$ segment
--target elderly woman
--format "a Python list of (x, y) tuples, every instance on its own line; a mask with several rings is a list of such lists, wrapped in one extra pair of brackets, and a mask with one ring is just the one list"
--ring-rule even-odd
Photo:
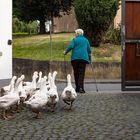
[(84, 32), (82, 29), (79, 29), (75, 30), (75, 38), (73, 38), (69, 45), (67, 47), (65, 51), (64, 50), (64, 55), (65, 55), (71, 50), (72, 50), (71, 61), (72, 67), (73, 67), (75, 83), (76, 87), (76, 92), (83, 93), (85, 93), (84, 86), (84, 80), (85, 74), (86, 64), (90, 63), (89, 56), (91, 55), (91, 51), (90, 46), (88, 39), (87, 39), (83, 36)]

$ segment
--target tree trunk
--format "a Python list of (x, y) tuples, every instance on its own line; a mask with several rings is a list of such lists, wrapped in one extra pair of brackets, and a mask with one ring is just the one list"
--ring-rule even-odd
[(40, 29), (39, 33), (41, 34), (45, 34), (46, 33), (45, 24), (45, 20), (43, 19), (41, 20), (40, 21)]

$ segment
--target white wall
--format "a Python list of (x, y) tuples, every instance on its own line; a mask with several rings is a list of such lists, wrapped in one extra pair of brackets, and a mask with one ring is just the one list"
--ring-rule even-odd
[(10, 79), (12, 76), (12, 45), (8, 45), (7, 43), (9, 38), (10, 39), (12, 40), (12, 0), (0, 0), (0, 53), (1, 51), (0, 56), (0, 80), (3, 79)]

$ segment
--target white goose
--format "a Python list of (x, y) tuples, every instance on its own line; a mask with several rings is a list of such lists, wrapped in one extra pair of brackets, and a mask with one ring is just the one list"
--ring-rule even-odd
[(55, 85), (53, 85), (56, 89), (57, 91), (57, 87), (55, 83), (57, 72), (58, 71), (54, 71), (52, 75), (53, 83)]
[(8, 119), (8, 114), (5, 112), (13, 105), (17, 105), (17, 110), (20, 102), (20, 98), (18, 92), (18, 87), (20, 83), (20, 81), (21, 83), (23, 79), (21, 77), (19, 78), (18, 79), (15, 84), (15, 87), (11, 87), (14, 88), (10, 90), (12, 91), (8, 93), (8, 94), (1, 97), (0, 98), (0, 107), (3, 111), (2, 117), (4, 118), (2, 119)]
[[(22, 83), (24, 84), (22, 85), (27, 86), (29, 86), (33, 83), (29, 81), (27, 81)], [(36, 71), (34, 71), (32, 78), (33, 80), (34, 75), (38, 75), (38, 72)]]
[(1, 96), (8, 94), (8, 92), (12, 91), (10, 90), (13, 89), (14, 84), (16, 79), (17, 79), (17, 76), (13, 76), (11, 80), (9, 85), (7, 86), (2, 87), (1, 90)]
[(24, 86), (23, 87), (25, 90), (26, 94), (28, 97), (29, 98), (30, 97), (35, 93), (36, 89), (36, 81), (38, 77), (38, 74), (34, 74), (32, 78), (32, 81), (30, 85)]
[(72, 107), (72, 105), (77, 96), (77, 94), (75, 90), (72, 86), (71, 81), (71, 76), (69, 73), (67, 76), (67, 87), (65, 88), (64, 89), (61, 95), (62, 100), (67, 104), (71, 106), (70, 107), (69, 109), (73, 108)]
[(36, 97), (40, 95), (40, 91), (44, 91), (48, 96), (48, 90), (46, 85), (45, 82), (47, 80), (47, 76), (44, 76), (44, 77), (40, 79), (39, 90), (34, 91), (36, 92), (31, 96), (31, 99), (30, 97), (28, 101), (30, 101)]
[[(51, 107), (51, 111), (54, 112), (55, 107), (59, 100), (58, 91), (57, 93), (57, 88), (54, 82), (56, 80), (52, 78), (54, 77), (50, 77), (50, 88), (49, 92), (48, 90), (49, 94), (50, 97), (47, 105)], [(56, 74), (57, 74), (57, 73), (56, 72)], [(56, 76), (56, 75), (55, 74), (55, 76)]]
[(26, 99), (27, 99), (27, 95), (25, 89), (23, 87), (23, 81), (25, 78), (24, 74), (23, 76), (22, 74), (20, 78), (24, 79), (22, 81), (22, 83), (21, 81), (18, 87), (18, 91), (20, 98), (20, 100), (21, 106)]
[(40, 114), (41, 114), (41, 110), (47, 103), (49, 99), (49, 94), (47, 93), (48, 91), (46, 88), (46, 78), (43, 78), (39, 81), (41, 82), (40, 87), (41, 88), (37, 91), (36, 92), (29, 100), (24, 102), (25, 104), (31, 108), (32, 112), (36, 113), (36, 114), (35, 118), (39, 118)]
[(46, 86), (49, 92), (50, 89), (50, 80), (52, 76), (52, 75), (49, 71), (48, 76), (48, 81), (46, 85), (48, 86)]
[(39, 74), (39, 78), (37, 82), (36, 87), (39, 88), (42, 76), (42, 72), (40, 70)]

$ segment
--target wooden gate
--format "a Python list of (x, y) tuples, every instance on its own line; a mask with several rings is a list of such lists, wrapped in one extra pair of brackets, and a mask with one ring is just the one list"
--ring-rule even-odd
[(122, 90), (140, 91), (140, 0), (122, 0)]

